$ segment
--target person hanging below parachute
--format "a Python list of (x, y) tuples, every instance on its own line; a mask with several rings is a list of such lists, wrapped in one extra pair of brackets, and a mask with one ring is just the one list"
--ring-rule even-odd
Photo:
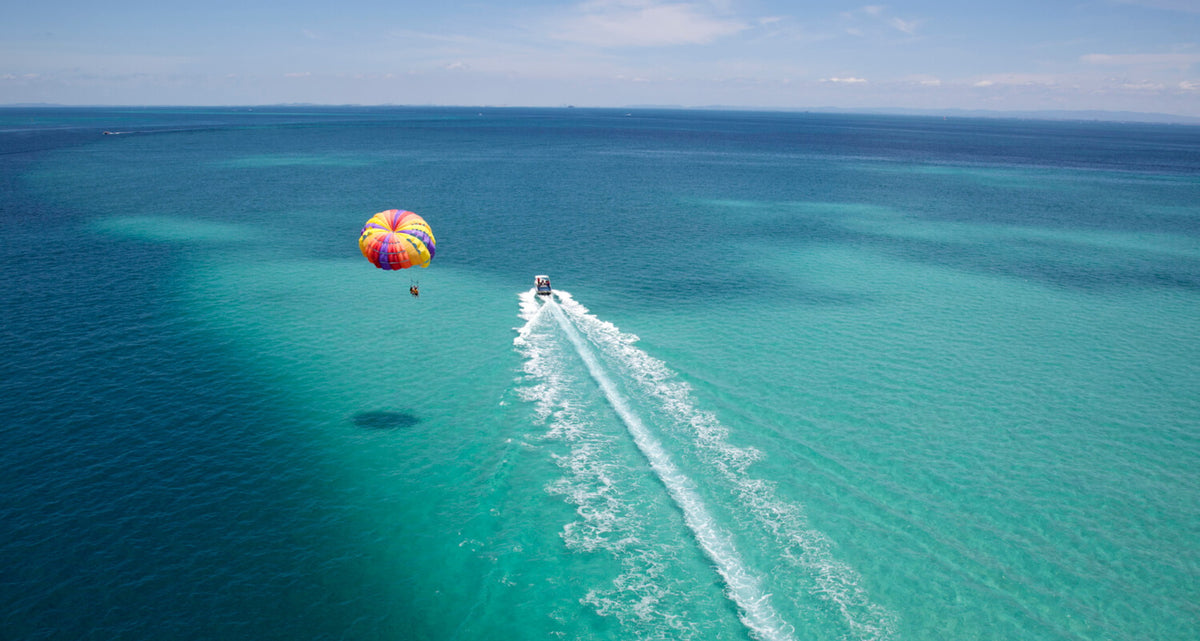
[[(430, 226), (422, 217), (410, 211), (392, 209), (377, 213), (365, 223), (360, 234), (359, 244), (362, 254), (378, 268), (385, 270), (399, 270), (416, 266), (427, 268), (436, 251), (436, 242)], [(419, 287), (414, 280), (410, 287), (410, 295), (419, 296)]]

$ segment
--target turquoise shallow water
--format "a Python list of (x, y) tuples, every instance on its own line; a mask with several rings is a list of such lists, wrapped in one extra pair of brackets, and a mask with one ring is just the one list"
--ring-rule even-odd
[[(786, 114), (645, 111), (333, 108), (302, 110), (0, 110), (0, 263), (3, 267), (0, 399), (0, 629), (4, 638), (653, 639), (1193, 639), (1200, 620), (1200, 156), (1200, 130), (1191, 127)], [(372, 213), (397, 206), (421, 213), (439, 237), (435, 265), (416, 274), (375, 271), (356, 250), (357, 231)], [(529, 291), (534, 273), (551, 274), (561, 296), (540, 303)], [(422, 297), (407, 296), (410, 279), (420, 279)]]

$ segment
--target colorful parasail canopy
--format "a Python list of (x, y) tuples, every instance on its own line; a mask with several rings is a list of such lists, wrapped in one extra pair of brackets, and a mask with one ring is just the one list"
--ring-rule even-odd
[(430, 227), (422, 217), (410, 211), (391, 209), (376, 214), (364, 225), (359, 238), (360, 249), (365, 257), (377, 267), (386, 270), (397, 270), (416, 266), (427, 267), (435, 253), (435, 240)]

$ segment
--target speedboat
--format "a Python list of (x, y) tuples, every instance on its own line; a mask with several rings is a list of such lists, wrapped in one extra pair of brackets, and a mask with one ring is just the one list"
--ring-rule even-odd
[(552, 292), (550, 280), (548, 276), (544, 275), (537, 275), (535, 278), (535, 289), (537, 295), (546, 296), (550, 296)]

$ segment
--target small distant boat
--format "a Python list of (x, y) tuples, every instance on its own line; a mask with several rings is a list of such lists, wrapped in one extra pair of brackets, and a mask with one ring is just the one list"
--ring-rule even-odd
[(549, 277), (545, 275), (537, 275), (535, 278), (535, 284), (536, 294), (542, 296), (550, 296), (552, 293), (551, 285)]

